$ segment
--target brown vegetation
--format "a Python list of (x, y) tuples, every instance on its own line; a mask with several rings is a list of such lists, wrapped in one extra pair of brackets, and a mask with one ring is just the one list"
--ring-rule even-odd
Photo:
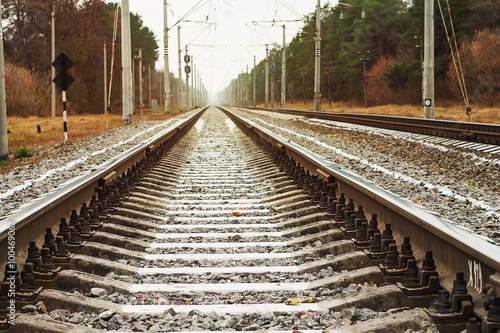
[(6, 102), (8, 106), (8, 115), (14, 115), (21, 117), (25, 117), (34, 116), (38, 117), (46, 115), (43, 111), (50, 102), (50, 78), (49, 74), (38, 73), (16, 65), (5, 63), (6, 81)]
[[(36, 149), (44, 145), (63, 143), (63, 132), (63, 122), (62, 117), (57, 117), (53, 119), (49, 117), (31, 117), (27, 118), (13, 117), (8, 117), (8, 128), (10, 132), (8, 137), (9, 151), (25, 146), (31, 147)], [(122, 126), (122, 116), (114, 114), (108, 116), (104, 114), (99, 115), (80, 115), (68, 116), (67, 121), (69, 140), (75, 140), (91, 136), (106, 131), (106, 125), (108, 122), (108, 130)], [(138, 115), (134, 115), (134, 121), (164, 120), (172, 117), (178, 114), (178, 112), (172, 112), (166, 115), (161, 108), (158, 113), (154, 114), (147, 110), (143, 116)], [(40, 125), (41, 133), (37, 133), (37, 125)]]
[[(498, 51), (500, 48), (500, 34), (487, 30), (476, 32), (472, 41), (463, 43), (460, 49), (460, 58), (464, 74), (467, 91), (471, 103), (486, 105), (492, 106), (499, 97), (500, 89), (500, 55)], [(457, 76), (457, 69), (451, 64), (447, 74), (448, 78), (448, 83), (452, 92), (458, 99), (463, 99)], [(460, 68), (458, 61), (458, 57), (456, 55), (457, 67)]]
[[(357, 103), (333, 103), (330, 107), (327, 100), (323, 98), (321, 106), (321, 111), (343, 113), (376, 114), (384, 115), (410, 117), (423, 118), (423, 108), (417, 105), (403, 105), (389, 104), (381, 106), (374, 106), (365, 108)], [(439, 106), (435, 108), (435, 115), (436, 119), (467, 122), (470, 121), (469, 117), (465, 114), (465, 106), (445, 101)], [(500, 108), (494, 108), (490, 107), (478, 108), (472, 108), (472, 122), (500, 124)], [(314, 110), (314, 104), (312, 100), (307, 100), (306, 106), (301, 102), (292, 104), (288, 101), (286, 105), (288, 109), (308, 110), (310, 111)], [(262, 104), (258, 107), (265, 107)]]

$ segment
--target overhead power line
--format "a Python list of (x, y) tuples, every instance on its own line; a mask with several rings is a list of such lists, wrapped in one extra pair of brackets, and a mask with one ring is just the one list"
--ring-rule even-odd
[(169, 28), (169, 30), (176, 26), (177, 25), (182, 21), (188, 17), (190, 15), (195, 12), (209, 2), (211, 1), (209, 0), (205, 0), (205, 2), (204, 3), (200, 5), (204, 0), (200, 0), (197, 4), (190, 9), (186, 14), (173, 25)]

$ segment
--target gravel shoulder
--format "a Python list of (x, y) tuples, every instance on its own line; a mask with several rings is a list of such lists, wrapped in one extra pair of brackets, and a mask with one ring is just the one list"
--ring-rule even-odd
[(264, 111), (236, 110), (240, 115), (304, 147), (328, 160), (365, 178), (369, 181), (408, 200), (429, 211), (457, 225), (464, 227), (500, 246), (500, 162), (498, 156), (465, 149), (453, 149), (448, 147), (400, 137), (395, 131), (381, 130), (360, 126), (348, 126), (336, 122), (306, 118), (293, 115), (273, 114)]
[[(328, 121), (312, 120), (301, 117), (257, 111), (245, 111), (238, 108), (238, 113), (255, 122), (339, 165), (396, 194), (413, 202), (423, 208), (500, 245), (500, 160), (495, 156), (465, 149), (454, 149), (403, 138), (373, 129), (360, 126), (348, 128), (344, 125)], [(116, 129), (85, 139), (40, 149), (32, 163), (3, 174), (0, 186), (0, 219), (19, 209), (25, 204), (59, 187), (76, 176), (86, 173), (116, 155), (152, 136), (191, 114), (186, 112), (170, 120), (158, 122), (148, 121)]]
[(75, 177), (89, 172), (97, 166), (107, 161), (122, 152), (157, 134), (161, 130), (166, 129), (182, 119), (188, 117), (192, 111), (165, 121), (148, 121), (138, 122), (128, 126), (118, 128), (83, 139), (68, 142), (64, 144), (50, 145), (37, 149), (35, 156), (24, 161), (25, 165), (9, 170), (5, 168), (0, 169), (1, 178), (0, 187), (0, 219), (20, 209), (24, 205), (62, 186)]

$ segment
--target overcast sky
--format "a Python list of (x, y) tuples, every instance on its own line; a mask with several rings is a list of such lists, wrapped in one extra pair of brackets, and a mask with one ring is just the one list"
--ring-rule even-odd
[[(276, 24), (263, 22), (255, 24), (251, 21), (266, 21), (297, 20), (306, 14), (313, 12), (316, 6), (317, 0), (168, 0), (168, 25), (170, 29), (169, 34), (169, 69), (178, 77), (178, 39), (177, 27), (170, 28), (190, 11), (193, 7), (198, 8), (184, 20), (191, 21), (201, 21), (201, 23), (188, 22), (184, 21), (179, 23), (181, 27), (181, 46), (183, 50), (187, 44), (191, 44), (188, 48), (189, 54), (194, 55), (194, 63), (201, 74), (203, 82), (210, 93), (214, 95), (223, 90), (236, 75), (242, 71), (246, 71), (246, 66), (253, 67), (253, 56), (257, 56), (257, 63), (265, 57), (265, 44), (282, 43), (283, 39), (282, 25), (286, 24), (286, 39), (288, 44), (302, 26), (303, 22), (281, 22)], [(157, 68), (163, 69), (163, 0), (129, 0), (130, 11), (139, 14), (144, 21), (145, 25), (154, 31), (160, 48), (160, 60), (157, 64)]]

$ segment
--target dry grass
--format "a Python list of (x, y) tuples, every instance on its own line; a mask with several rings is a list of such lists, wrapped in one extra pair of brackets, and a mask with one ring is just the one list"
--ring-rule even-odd
[[(423, 116), (423, 111), (422, 107), (414, 105), (388, 105), (365, 108), (361, 106), (347, 103), (332, 103), (332, 107), (328, 105), (328, 101), (322, 99), (321, 110), (327, 112), (349, 113), (374, 114), (422, 118)], [(470, 121), (465, 112), (465, 107), (462, 105), (454, 105), (450, 103), (445, 103), (444, 107), (435, 107), (435, 115), (436, 119), (467, 122)], [(472, 122), (500, 124), (500, 109), (496, 108), (478, 108), (472, 107)], [(303, 101), (296, 101), (293, 105), (288, 101), (286, 107), (290, 109), (311, 110), (315, 108), (312, 100), (308, 100), (304, 106)], [(258, 105), (260, 108), (264, 105)]]
[[(8, 137), (10, 152), (24, 146), (36, 150), (45, 145), (63, 143), (63, 121), (61, 116), (54, 119), (47, 117), (32, 117), (26, 118), (8, 117), (7, 122), (10, 133)], [(106, 122), (109, 129), (122, 126), (122, 115), (105, 115), (88, 115), (68, 116), (68, 132), (70, 140), (74, 140), (87, 137), (106, 131)], [(419, 118), (423, 116), (422, 108), (414, 105), (390, 105), (365, 108), (359, 105), (344, 103), (333, 103), (329, 106), (327, 100), (322, 100), (321, 111), (345, 113), (359, 113), (380, 114), (398, 116), (415, 117)], [(437, 107), (435, 111), (436, 119), (440, 119), (460, 121), (469, 121), (464, 107), (449, 104), (444, 107)], [(479, 122), (500, 124), (500, 109), (492, 108), (473, 108), (472, 121)], [(134, 115), (134, 121), (159, 120), (164, 120), (178, 115), (178, 109), (174, 107), (171, 113), (165, 114), (162, 105), (156, 114), (152, 114), (150, 109), (146, 109), (143, 116), (140, 116), (137, 111)], [(287, 102), (287, 108), (294, 109), (313, 110), (313, 101), (309, 100), (305, 106), (302, 101), (297, 101), (293, 104)], [(37, 125), (41, 126), (41, 133), (37, 133)]]
[[(50, 117), (31, 117), (27, 118), (11, 117), (7, 117), (7, 124), (10, 133), (8, 136), (9, 152), (21, 147), (26, 146), (36, 150), (38, 147), (51, 144), (62, 143), (64, 139), (63, 124), (63, 120), (61, 116), (54, 119)], [(68, 134), (70, 140), (75, 140), (87, 137), (106, 131), (106, 126), (108, 123), (108, 130), (122, 126), (122, 116), (115, 114), (107, 116), (103, 114), (101, 115), (84, 115), (68, 116), (67, 120)], [(168, 114), (164, 114), (164, 109), (159, 108), (158, 113), (152, 115), (151, 110), (145, 110), (144, 115), (134, 114), (134, 122), (154, 120), (165, 120), (178, 115), (178, 111), (174, 111)], [(37, 125), (41, 126), (41, 133), (37, 133)]]

